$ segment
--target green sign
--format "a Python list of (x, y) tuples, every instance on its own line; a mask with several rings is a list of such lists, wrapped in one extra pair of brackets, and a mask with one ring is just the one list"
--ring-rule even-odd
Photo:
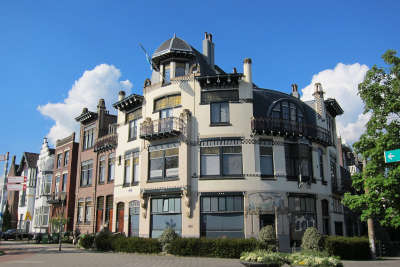
[(396, 150), (385, 151), (384, 154), (385, 159), (385, 163), (399, 162), (400, 160), (400, 149), (396, 149)]

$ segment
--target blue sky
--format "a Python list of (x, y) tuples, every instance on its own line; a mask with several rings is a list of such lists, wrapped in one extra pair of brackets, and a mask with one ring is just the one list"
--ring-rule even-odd
[[(61, 112), (53, 107), (44, 108), (41, 112), (37, 107), (52, 103), (64, 103), (74, 85), (81, 86), (79, 82), (86, 70), (88, 75), (114, 72), (112, 85), (121, 80), (121, 88), (133, 86), (131, 92), (140, 93), (143, 82), (150, 74), (144, 55), (137, 44), (142, 43), (151, 54), (163, 42), (175, 33), (200, 51), (204, 32), (212, 32), (214, 39), (216, 64), (230, 72), (234, 66), (241, 72), (243, 59), (249, 56), (253, 61), (253, 80), (261, 87), (289, 92), (291, 83), (297, 83), (305, 95), (310, 92), (311, 84), (321, 78), (327, 93), (340, 99), (339, 91), (343, 84), (356, 95), (356, 84), (367, 69), (374, 64), (382, 65), (381, 55), (389, 48), (399, 51), (400, 41), (398, 14), (400, 1), (187, 1), (72, 1), (5, 1), (0, 1), (0, 78), (2, 126), (0, 136), (0, 153), (10, 152), (17, 155), (19, 160), (23, 151), (39, 152), (43, 136), (47, 136), (57, 120), (51, 113)], [(358, 125), (362, 107), (358, 103), (358, 108), (349, 112), (343, 123), (343, 133), (351, 142), (355, 137), (344, 133), (353, 131), (350, 124)], [(113, 93), (107, 101), (111, 103), (118, 97)], [(78, 109), (65, 114), (77, 115), (82, 111)], [(105, 68), (96, 68), (105, 63)], [(338, 82), (343, 75), (343, 82)]]

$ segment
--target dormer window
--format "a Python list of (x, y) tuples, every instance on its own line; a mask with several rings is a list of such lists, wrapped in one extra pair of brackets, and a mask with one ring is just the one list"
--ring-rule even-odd
[(295, 104), (287, 101), (278, 101), (280, 102), (276, 103), (271, 112), (271, 117), (275, 119), (289, 120), (295, 122), (301, 123), (304, 121), (304, 117), (302, 112), (299, 107)]

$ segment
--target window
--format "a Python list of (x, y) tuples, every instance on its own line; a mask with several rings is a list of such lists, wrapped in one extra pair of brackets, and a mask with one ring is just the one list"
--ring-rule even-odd
[(271, 117), (275, 119), (279, 119), (286, 120), (293, 122), (303, 123), (304, 119), (303, 113), (302, 112), (298, 106), (294, 103), (286, 101), (278, 101), (272, 109), (271, 113)]
[(289, 211), (292, 215), (290, 221), (290, 230), (291, 234), (292, 242), (300, 242), (302, 238), (304, 231), (309, 227), (316, 227), (316, 211), (315, 198), (311, 195), (302, 195), (291, 195), (288, 197), (289, 205)]
[(134, 201), (129, 202), (129, 228), (128, 235), (129, 237), (134, 236), (139, 236), (139, 223), (140, 207), (140, 203), (138, 200), (134, 200)]
[(261, 176), (264, 177), (273, 177), (274, 175), (273, 157), (273, 153), (272, 142), (270, 141), (262, 141), (260, 144), (260, 166)]
[(183, 75), (185, 75), (185, 71), (186, 65), (185, 63), (181, 63), (177, 62), (176, 64), (175, 73), (175, 77), (185, 76)]
[(59, 193), (60, 187), (60, 176), (57, 176), (55, 182), (55, 189), (54, 191), (56, 195)]
[(311, 181), (313, 177), (312, 166), (312, 150), (311, 146), (304, 144), (297, 144), (285, 143), (285, 152), (286, 166), (287, 178), (288, 180), (297, 181), (301, 178), (301, 182), (306, 182)]
[(169, 118), (173, 116), (173, 108), (167, 108), (160, 111), (160, 118), (162, 119)]
[(164, 84), (169, 84), (170, 82), (170, 66), (169, 64), (165, 64), (164, 67), (164, 71), (163, 75), (164, 77), (164, 81), (163, 79)]
[(27, 191), (23, 190), (22, 191), (20, 202), (20, 207), (25, 207), (26, 203), (26, 192)]
[(332, 155), (330, 157), (330, 172), (331, 176), (332, 190), (336, 191), (337, 189), (338, 191), (338, 187), (337, 170), (337, 166), (336, 157)]
[(60, 168), (62, 166), (61, 163), (62, 158), (62, 154), (60, 153), (61, 154), (57, 154), (57, 168)]
[(124, 186), (126, 186), (130, 184), (131, 178), (131, 165), (130, 161), (131, 163), (130, 157), (127, 159), (125, 159), (124, 166)]
[(103, 220), (104, 200), (104, 196), (99, 196), (97, 199), (97, 203), (96, 220), (96, 232), (99, 232), (103, 223), (102, 224)]
[(102, 184), (105, 182), (105, 169), (106, 165), (105, 161), (105, 157), (104, 155), (100, 157), (99, 166), (99, 183)]
[(83, 150), (89, 149), (89, 148), (93, 147), (95, 139), (94, 133), (95, 127), (94, 123), (93, 125), (89, 126), (84, 128), (83, 139)]
[(320, 173), (320, 177), (323, 184), (325, 182), (324, 173), (323, 156), (323, 150), (320, 148), (318, 148), (318, 165)]
[(109, 182), (114, 180), (115, 166), (115, 155), (116, 154), (112, 153), (109, 155), (108, 164), (108, 180)]
[(137, 137), (138, 120), (142, 117), (142, 109), (140, 108), (127, 114), (126, 119), (126, 120), (129, 125), (128, 141), (135, 140)]
[(122, 202), (118, 202), (120, 203), (117, 203), (116, 223), (116, 231), (120, 233), (122, 233), (124, 229), (124, 203)]
[(244, 228), (243, 195), (228, 195), (226, 196), (201, 196), (201, 220), (200, 218), (201, 226), (201, 236), (213, 238), (221, 237), (244, 238)]
[(341, 213), (339, 214), (343, 213), (343, 207), (341, 203), (341, 200), (336, 198), (333, 198), (333, 212), (337, 213)]
[(108, 227), (110, 231), (112, 230), (112, 226), (113, 208), (113, 195), (110, 195), (106, 196), (106, 202), (105, 219), (105, 223), (108, 224)]
[(168, 144), (164, 146), (166, 147), (160, 146), (154, 146), (149, 148), (149, 180), (161, 180), (176, 179), (178, 176), (179, 157), (179, 153), (178, 142), (173, 144)]
[(52, 179), (52, 174), (46, 174), (44, 177), (44, 183), (41, 185), (43, 186), (42, 193), (45, 195), (49, 195), (51, 191)]
[(242, 176), (242, 153), (241, 140), (226, 140), (202, 141), (200, 150), (201, 156), (201, 176)]
[(68, 177), (68, 173), (64, 173), (63, 176), (63, 180), (62, 187), (61, 191), (63, 192), (66, 192)]
[(93, 163), (93, 160), (90, 160), (82, 162), (81, 167), (81, 176), (80, 185), (83, 186), (91, 186), (92, 182)]
[(168, 198), (153, 198), (151, 201), (151, 238), (158, 238), (166, 228), (170, 227), (175, 230), (176, 233), (181, 234), (182, 229), (181, 202), (181, 198), (175, 197)]
[(69, 157), (70, 151), (66, 151), (64, 154), (64, 166), (67, 166), (69, 161)]
[(78, 203), (77, 216), (77, 221), (78, 223), (82, 223), (83, 221), (83, 213), (84, 203), (84, 199), (79, 199)]
[(137, 156), (135, 157), (133, 157), (133, 185), (135, 185), (139, 183), (139, 157)]
[(212, 103), (210, 104), (211, 112), (211, 125), (216, 124), (229, 124), (229, 103), (225, 102), (223, 103)]
[(91, 221), (92, 209), (93, 207), (92, 198), (86, 198), (85, 205), (85, 223), (90, 223)]
[(329, 211), (329, 201), (325, 199), (323, 200), (321, 200), (322, 211), (323, 229), (323, 234), (325, 235), (329, 235), (330, 233), (330, 228)]
[(154, 101), (154, 110), (155, 112), (160, 111), (167, 108), (173, 108), (178, 106), (181, 105), (181, 95), (170, 95), (158, 99)]
[(343, 222), (341, 222), (335, 221), (335, 234), (339, 236), (343, 236)]

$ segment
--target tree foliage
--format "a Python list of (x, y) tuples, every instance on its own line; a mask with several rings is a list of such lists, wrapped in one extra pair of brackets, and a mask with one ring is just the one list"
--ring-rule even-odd
[(55, 231), (56, 233), (60, 232), (60, 230), (67, 222), (68, 221), (67, 218), (66, 218), (59, 216), (50, 219), (50, 223)]
[[(386, 164), (384, 160), (384, 151), (396, 149), (400, 149), (400, 58), (396, 56), (396, 52), (392, 50), (388, 50), (382, 57), (388, 66), (386, 69), (378, 67), (375, 65), (368, 71), (364, 80), (358, 87), (358, 93), (365, 104), (364, 113), (368, 113), (372, 116), (366, 126), (366, 131), (361, 135), (360, 140), (353, 144), (356, 152), (368, 161), (362, 173), (352, 176), (353, 186), (358, 191), (354, 194), (346, 193), (342, 203), (353, 210), (361, 211), (361, 220), (365, 220), (371, 217), (376, 219), (384, 226), (391, 226), (397, 228), (400, 226), (400, 163), (396, 163)], [(368, 188), (366, 193), (363, 188)]]

